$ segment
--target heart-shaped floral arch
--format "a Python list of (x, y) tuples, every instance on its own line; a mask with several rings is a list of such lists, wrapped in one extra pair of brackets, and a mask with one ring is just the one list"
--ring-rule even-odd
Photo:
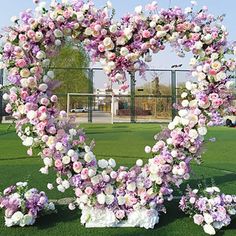
[[(30, 10), (22, 13), (20, 19), (16, 19), (5, 35), (5, 42), (1, 52), (4, 64), (9, 73), (8, 78), (12, 85), (9, 90), (3, 97), (9, 101), (5, 110), (13, 115), (16, 120), (17, 133), (27, 148), (30, 156), (34, 149), (38, 151), (45, 165), (40, 172), (47, 173), (49, 168), (54, 168), (59, 176), (56, 180), (58, 190), (63, 192), (70, 187), (75, 188), (76, 202), (82, 210), (81, 222), (88, 227), (99, 226), (138, 226), (152, 229), (159, 219), (158, 212), (164, 210), (164, 199), (172, 200), (173, 185), (179, 186), (185, 180), (189, 179), (191, 170), (190, 165), (191, 160), (200, 161), (202, 148), (207, 130), (206, 126), (218, 123), (222, 113), (229, 105), (231, 98), (229, 91), (231, 82), (227, 76), (229, 72), (235, 70), (235, 61), (225, 55), (233, 53), (233, 49), (226, 43), (227, 31), (221, 23), (221, 17), (216, 18), (207, 12), (207, 7), (195, 12), (193, 6), (183, 10), (179, 7), (158, 10), (155, 1), (146, 7), (149, 13), (145, 15), (141, 7), (136, 7), (136, 13), (124, 16), (120, 22), (113, 21), (114, 12), (109, 3), (103, 9), (96, 9), (92, 2), (85, 3), (79, 0), (75, 0), (70, 3), (66, 1), (59, 3), (52, 1), (50, 9), (46, 10), (43, 4), (38, 5), (34, 14)], [(89, 53), (94, 61), (100, 61), (110, 80), (119, 83), (122, 89), (128, 88), (124, 72), (143, 71), (145, 63), (141, 60), (152, 52), (156, 53), (165, 48), (164, 44), (169, 43), (180, 55), (190, 51), (193, 55), (190, 63), (193, 77), (196, 77), (196, 82), (186, 82), (186, 90), (182, 94), (182, 103), (178, 105), (178, 114), (163, 132), (156, 136), (156, 143), (152, 148), (147, 146), (144, 151), (153, 155), (144, 166), (140, 159), (131, 169), (122, 166), (115, 170), (115, 160), (97, 160), (90, 147), (85, 144), (85, 134), (74, 126), (67, 117), (66, 112), (57, 110), (57, 96), (53, 94), (54, 73), (49, 70), (51, 55), (55, 55), (67, 41), (77, 44), (82, 43)]]

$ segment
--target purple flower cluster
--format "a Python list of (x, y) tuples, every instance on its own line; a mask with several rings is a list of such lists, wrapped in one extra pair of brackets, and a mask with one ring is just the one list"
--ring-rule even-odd
[(43, 192), (39, 192), (36, 188), (28, 189), (28, 182), (19, 182), (14, 185), (9, 187), (4, 190), (2, 195), (0, 195), (0, 208), (5, 209), (5, 226), (10, 227), (16, 225), (23, 227), (27, 225), (33, 225), (37, 217), (39, 217), (39, 214), (52, 212), (55, 211), (55, 207), (53, 203), (48, 201), (47, 195)]
[(216, 230), (218, 230), (225, 226), (229, 225), (231, 221), (231, 216), (236, 215), (236, 195), (228, 195), (220, 193), (220, 189), (214, 186), (213, 187), (209, 187), (202, 189), (196, 189), (192, 190), (189, 186), (187, 189), (185, 195), (181, 197), (179, 208), (184, 212), (189, 215), (193, 218), (195, 224), (201, 225), (206, 233), (212, 235), (216, 234)]

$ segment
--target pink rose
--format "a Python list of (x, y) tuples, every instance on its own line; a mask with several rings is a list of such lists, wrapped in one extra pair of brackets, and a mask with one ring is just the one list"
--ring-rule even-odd
[(199, 214), (195, 214), (193, 217), (194, 221), (195, 224), (200, 225), (203, 223), (204, 219), (204, 217), (203, 216)]
[(150, 31), (146, 30), (145, 29), (142, 33), (143, 38), (150, 38), (151, 34), (150, 35)]
[(81, 169), (82, 169), (82, 165), (81, 162), (74, 162), (73, 165), (73, 169), (76, 173), (80, 173)]
[(61, 169), (63, 166), (62, 161), (58, 159), (56, 160), (55, 161), (55, 167), (59, 169)]
[(98, 47), (99, 52), (104, 52), (105, 50), (105, 46), (101, 44), (99, 44)]
[(87, 187), (85, 190), (85, 193), (90, 196), (91, 195), (93, 194), (93, 189), (91, 187)]
[(76, 188), (75, 191), (75, 195), (78, 197), (80, 197), (83, 193), (80, 188)]
[(21, 99), (25, 100), (28, 96), (28, 92), (26, 91), (21, 91), (20, 93)]
[(115, 214), (116, 218), (120, 220), (124, 218), (125, 216), (125, 214), (124, 210), (118, 210)]
[(81, 174), (81, 178), (84, 180), (88, 178), (88, 168), (84, 168), (83, 170), (82, 168)]
[(19, 39), (21, 42), (25, 42), (27, 39), (27, 37), (25, 35), (21, 34), (19, 35)]
[(27, 63), (26, 62), (24, 59), (20, 59), (16, 61), (16, 66), (21, 68), (25, 67)]
[(58, 101), (58, 97), (55, 95), (51, 96), (51, 99), (50, 100), (55, 103), (56, 102)]

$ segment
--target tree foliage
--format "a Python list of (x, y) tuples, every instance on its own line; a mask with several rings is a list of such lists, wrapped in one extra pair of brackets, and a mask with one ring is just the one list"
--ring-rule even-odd
[[(66, 109), (67, 97), (67, 93), (88, 93), (89, 85), (89, 79), (88, 70), (81, 68), (85, 68), (89, 66), (89, 58), (85, 51), (82, 47), (75, 47), (71, 45), (67, 45), (62, 47), (56, 56), (52, 57), (51, 62), (51, 66), (55, 73), (55, 79), (61, 82), (60, 87), (55, 89), (55, 94), (57, 94), (59, 98), (59, 103), (60, 109)], [(87, 98), (77, 97), (71, 97), (70, 108), (73, 108), (83, 106), (87, 106)]]

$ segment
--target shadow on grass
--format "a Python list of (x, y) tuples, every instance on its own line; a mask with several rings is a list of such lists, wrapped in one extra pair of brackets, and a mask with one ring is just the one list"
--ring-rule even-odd
[(62, 222), (65, 223), (80, 219), (80, 214), (79, 210), (76, 210), (72, 211), (68, 209), (68, 206), (62, 206), (56, 205), (57, 213), (44, 216), (45, 217), (39, 217), (41, 218), (37, 219), (36, 225), (39, 230), (43, 230), (46, 229), (51, 228)]
[[(222, 185), (222, 184), (234, 181), (236, 181), (236, 174), (232, 173), (228, 174), (220, 176), (216, 176), (205, 178), (204, 179), (205, 180), (207, 184), (211, 184), (212, 179), (213, 179), (216, 185)], [(199, 183), (201, 183), (203, 179), (203, 178), (201, 178), (196, 179), (192, 179), (188, 181), (188, 184), (192, 187), (197, 187)]]

